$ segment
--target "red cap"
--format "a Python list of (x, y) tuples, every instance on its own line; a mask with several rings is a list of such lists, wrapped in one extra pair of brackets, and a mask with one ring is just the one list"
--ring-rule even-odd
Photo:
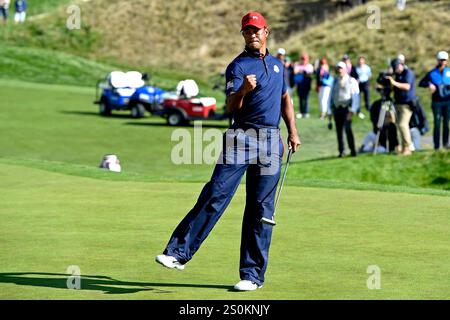
[(252, 26), (256, 27), (260, 29), (264, 27), (268, 27), (265, 19), (260, 13), (256, 12), (248, 12), (242, 19), (242, 26), (241, 30), (248, 26)]

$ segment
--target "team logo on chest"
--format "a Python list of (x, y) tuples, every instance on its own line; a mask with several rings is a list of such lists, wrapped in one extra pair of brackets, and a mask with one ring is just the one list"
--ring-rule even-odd
[(274, 65), (274, 71), (277, 73), (281, 72), (280, 71), (279, 67), (276, 65)]

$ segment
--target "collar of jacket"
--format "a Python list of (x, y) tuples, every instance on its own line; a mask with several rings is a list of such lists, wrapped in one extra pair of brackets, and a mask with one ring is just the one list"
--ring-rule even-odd
[(268, 49), (266, 49), (266, 53), (264, 54), (260, 52), (258, 51), (260, 50), (252, 50), (246, 47), (244, 48), (244, 52), (246, 52), (246, 54), (252, 57), (262, 59), (266, 57), (269, 53)]

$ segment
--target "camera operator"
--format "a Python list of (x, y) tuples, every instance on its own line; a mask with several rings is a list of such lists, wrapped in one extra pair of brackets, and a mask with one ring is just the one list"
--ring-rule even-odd
[[(392, 89), (390, 81), (386, 79), (387, 73), (380, 73), (376, 83), (378, 83), (377, 90), (382, 97), (373, 103), (370, 108), (370, 116), (373, 127), (374, 134), (377, 134), (378, 130), (380, 130), (379, 141), (378, 140), (379, 145), (390, 152), (394, 151), (398, 144), (398, 142), (395, 121), (395, 110), (391, 96)], [(385, 116), (384, 117), (382, 125), (379, 129), (380, 121), (380, 113)], [(386, 112), (384, 113), (381, 112), (382, 107)]]
[(394, 94), (394, 102), (397, 114), (396, 123), (400, 134), (401, 142), (401, 149), (400, 154), (406, 156), (411, 155), (412, 152), (410, 147), (412, 143), (409, 125), (415, 103), (415, 76), (411, 69), (405, 67), (398, 58), (391, 61), (391, 66), (395, 75), (395, 79), (391, 76), (386, 77), (390, 82), (393, 88)]

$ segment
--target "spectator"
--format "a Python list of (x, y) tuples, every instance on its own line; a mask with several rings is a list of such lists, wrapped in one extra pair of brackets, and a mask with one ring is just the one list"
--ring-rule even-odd
[[(421, 143), (421, 138), (425, 133), (429, 131), (429, 126), (426, 114), (420, 102), (418, 97), (416, 97), (416, 107), (415, 107), (409, 124), (412, 141), (411, 150), (416, 151), (422, 150)], [(390, 152), (394, 151), (398, 144), (395, 122), (395, 113), (392, 113), (389, 107), (385, 117), (383, 127), (381, 128), (378, 143), (377, 153), (384, 153), (388, 150)], [(370, 108), (371, 119), (373, 124), (373, 131), (369, 132), (364, 139), (360, 151), (361, 153), (366, 152), (373, 152), (376, 144), (376, 135), (378, 131), (378, 122), (381, 108), (383, 103), (390, 102), (390, 98), (383, 95), (382, 88), (378, 89), (382, 95), (382, 99), (375, 101)]]
[(327, 112), (329, 108), (331, 88), (333, 84), (333, 78), (330, 73), (329, 66), (325, 58), (320, 60), (319, 67), (317, 71), (317, 88), (319, 101), (320, 111), (320, 119), (325, 120)]
[(286, 54), (286, 50), (284, 48), (280, 48), (277, 51), (277, 53), (276, 57), (281, 61), (284, 63), (285, 61)]
[(15, 0), (15, 14), (14, 19), (15, 23), (21, 23), (25, 22), (26, 16), (27, 3), (26, 0)]
[(448, 66), (448, 53), (444, 51), (440, 51), (437, 55), (437, 66), (425, 75), (425, 77), (419, 82), (419, 86), (429, 88), (432, 95), (432, 108), (434, 119), (434, 126), (433, 135), (434, 149), (437, 150), (440, 148), (440, 133), (441, 119), (443, 123), (443, 132), (442, 139), (443, 147), (450, 148), (449, 141), (449, 126), (450, 104), (450, 69)]
[(411, 119), (409, 125), (413, 144), (411, 147), (413, 151), (417, 151), (421, 150), (421, 138), (425, 133), (429, 131), (429, 126), (426, 114), (422, 106), (418, 97), (416, 97), (416, 102)]
[(364, 101), (366, 110), (369, 110), (370, 96), (369, 92), (370, 88), (370, 83), (369, 81), (372, 76), (372, 72), (370, 67), (366, 63), (365, 57), (361, 56), (358, 62), (358, 66), (355, 68), (358, 75), (358, 80), (360, 92), (364, 94)]
[(297, 118), (309, 118), (309, 106), (308, 104), (309, 94), (311, 87), (312, 75), (314, 72), (314, 67), (309, 62), (309, 57), (306, 53), (301, 55), (300, 63), (294, 64), (294, 81), (297, 88), (297, 92), (299, 97), (300, 103), (300, 113), (297, 114)]
[(287, 90), (289, 93), (290, 97), (292, 97), (293, 78), (292, 73), (293, 75), (293, 67), (291, 61), (291, 59), (287, 56), (286, 55), (286, 50), (283, 48), (279, 48), (276, 57), (283, 63), (284, 67), (284, 79), (286, 84)]
[(349, 75), (357, 80), (358, 80), (358, 75), (355, 69), (352, 64), (351, 60), (348, 54), (344, 54), (342, 61), (346, 64), (347, 68), (347, 72)]
[(396, 5), (399, 10), (402, 11), (405, 9), (406, 5), (406, 0), (396, 0)]
[(406, 156), (411, 155), (412, 151), (410, 147), (412, 143), (409, 124), (415, 102), (415, 76), (411, 69), (406, 69), (399, 59), (395, 58), (391, 63), (391, 67), (395, 74), (395, 79), (391, 76), (385, 77), (390, 81), (394, 91), (394, 101), (397, 113), (396, 123), (400, 134), (401, 146), (400, 154)]
[(9, 11), (10, 0), (0, 0), (0, 14), (3, 18), (3, 23), (6, 24), (8, 19)]
[(292, 59), (288, 56), (286, 56), (285, 62), (285, 66), (287, 70), (288, 79), (287, 77), (286, 82), (287, 80), (286, 84), (288, 88), (288, 91), (292, 93), (292, 89), (295, 85), (294, 80), (294, 66), (292, 62)]
[(347, 71), (347, 67), (345, 63), (341, 61), (336, 66), (338, 74), (334, 81), (331, 93), (331, 107), (328, 112), (330, 118), (333, 113), (335, 122), (338, 142), (339, 157), (344, 157), (345, 155), (344, 151), (343, 130), (345, 129), (348, 145), (351, 151), (351, 156), (356, 156), (354, 138), (351, 126), (352, 118), (353, 114), (357, 111), (360, 102), (359, 93), (359, 88), (357, 80), (349, 75)]
[[(356, 68), (353, 67), (351, 60), (348, 54), (344, 54), (342, 61), (346, 64), (347, 68), (347, 72), (350, 76), (354, 78), (358, 81), (359, 77), (358, 72), (357, 74)], [(365, 117), (365, 115), (361, 112), (360, 107), (359, 108), (357, 111), (358, 116), (362, 119), (366, 118)]]

